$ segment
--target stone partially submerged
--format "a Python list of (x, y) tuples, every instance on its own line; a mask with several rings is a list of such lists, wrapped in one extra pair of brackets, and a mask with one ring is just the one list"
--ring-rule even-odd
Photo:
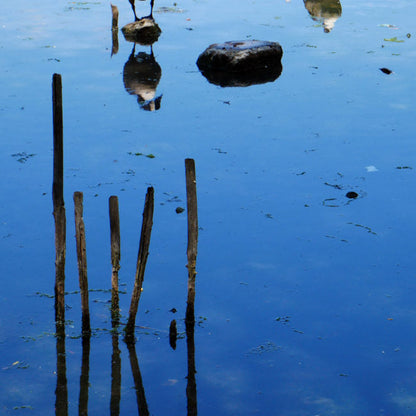
[(281, 59), (283, 52), (280, 44), (276, 42), (251, 40), (247, 41), (232, 41), (211, 45), (198, 57), (197, 66), (205, 77), (212, 83), (223, 86), (245, 86), (274, 81), (279, 77), (282, 71)]
[(122, 33), (127, 41), (138, 43), (142, 45), (151, 45), (157, 41), (161, 33), (161, 29), (152, 17), (144, 17), (134, 22), (126, 24), (122, 29)]

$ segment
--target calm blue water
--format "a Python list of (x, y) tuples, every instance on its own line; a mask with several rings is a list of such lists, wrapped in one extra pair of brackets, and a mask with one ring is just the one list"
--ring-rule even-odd
[[(195, 352), (198, 415), (416, 415), (416, 287), (414, 258), (416, 146), (414, 142), (416, 38), (414, 27), (415, 6), (412, 0), (342, 1), (342, 13), (329, 33), (310, 14), (302, 1), (194, 1), (156, 2), (154, 16), (163, 31), (152, 52), (163, 73), (154, 96), (163, 96), (158, 111), (145, 111), (123, 85), (123, 68), (134, 47), (119, 34), (119, 52), (111, 56), (111, 15), (109, 2), (37, 1), (17, 0), (3, 5), (0, 20), (0, 100), (2, 197), (0, 207), (0, 240), (2, 287), (0, 298), (0, 414), (55, 415), (56, 347), (53, 298), (55, 249), (52, 197), (52, 73), (61, 73), (63, 78), (67, 247), (66, 288), (69, 293), (78, 290), (72, 193), (83, 191), (90, 289), (91, 317), (94, 334), (91, 340), (88, 414), (110, 415), (112, 337), (109, 307), (111, 274), (108, 196), (119, 196), (121, 225), (121, 307), (124, 320), (130, 305), (145, 192), (149, 184), (155, 187), (154, 227), (138, 319), (136, 351), (150, 415), (182, 415), (186, 413), (187, 356), (184, 321), (187, 289), (186, 213), (177, 214), (174, 209), (186, 206), (184, 158), (196, 159), (200, 233), (197, 266)], [(210, 43), (246, 39), (277, 41), (283, 46), (283, 74), (273, 83), (242, 88), (222, 88), (209, 83), (194, 65), (198, 56)], [(69, 415), (78, 414), (82, 349), (79, 293), (67, 295), (66, 360)], [(128, 349), (120, 338), (121, 376), (120, 416), (138, 412)], [(120, 28), (134, 17), (127, 0), (118, 0)], [(175, 352), (169, 345), (168, 332), (171, 319), (177, 319), (180, 336)], [(138, 15), (149, 14), (149, 4), (137, 1)], [(150, 52), (150, 47), (137, 45), (135, 52)], [(344, 196), (352, 190), (359, 195), (355, 200)], [(378, 68), (388, 68), (394, 73), (386, 75)]]

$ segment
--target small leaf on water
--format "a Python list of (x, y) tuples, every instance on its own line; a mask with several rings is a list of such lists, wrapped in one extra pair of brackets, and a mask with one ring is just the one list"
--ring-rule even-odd
[(391, 37), (393, 38), (384, 38), (384, 41), (394, 42), (399, 43), (403, 43), (404, 41), (405, 40), (401, 40), (396, 37)]

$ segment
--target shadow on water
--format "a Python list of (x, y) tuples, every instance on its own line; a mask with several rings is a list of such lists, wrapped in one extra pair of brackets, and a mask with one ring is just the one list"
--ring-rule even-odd
[(309, 13), (313, 20), (320, 23), (323, 27), (325, 33), (329, 33), (334, 27), (335, 23), (341, 16), (342, 12), (342, 8), (341, 4), (339, 0), (304, 0), (304, 4)]

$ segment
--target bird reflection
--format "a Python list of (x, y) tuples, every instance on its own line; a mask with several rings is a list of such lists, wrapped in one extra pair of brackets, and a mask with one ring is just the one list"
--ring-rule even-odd
[(160, 110), (162, 95), (156, 96), (157, 87), (161, 79), (162, 71), (160, 66), (155, 59), (152, 46), (150, 46), (150, 54), (142, 51), (136, 55), (135, 52), (136, 44), (134, 44), (133, 49), (128, 60), (124, 66), (123, 73), (123, 80), (126, 91), (130, 94), (137, 96), (138, 104), (143, 110), (150, 111)]
[(329, 33), (334, 27), (336, 20), (341, 16), (342, 12), (342, 8), (341, 4), (339, 0), (304, 0), (304, 4), (306, 9), (307, 9), (313, 20), (318, 22), (322, 24), (325, 33)]

